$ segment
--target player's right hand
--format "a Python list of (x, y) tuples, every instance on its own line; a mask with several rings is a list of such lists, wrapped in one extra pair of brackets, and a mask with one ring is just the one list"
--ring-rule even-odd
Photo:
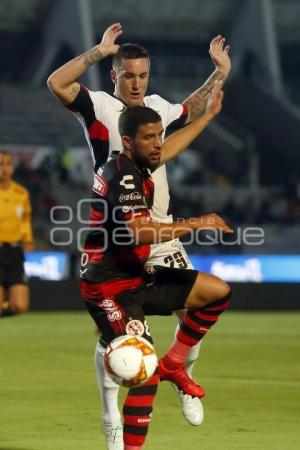
[(101, 43), (100, 43), (102, 50), (105, 50), (106, 55), (113, 55), (117, 54), (118, 51), (120, 46), (115, 44), (116, 39), (123, 33), (122, 27), (120, 23), (115, 23), (111, 25), (105, 30), (105, 31), (102, 37)]
[(222, 108), (222, 100), (223, 102), (224, 93), (222, 89), (223, 85), (223, 81), (215, 81), (215, 83), (211, 93), (208, 99), (206, 109), (206, 114), (210, 115), (212, 118), (218, 114), (219, 114)]
[(226, 233), (233, 233), (233, 229), (232, 229), (225, 223), (221, 217), (214, 213), (213, 213), (202, 216), (200, 216), (197, 220), (198, 229), (208, 230), (209, 229), (216, 229), (222, 231)]

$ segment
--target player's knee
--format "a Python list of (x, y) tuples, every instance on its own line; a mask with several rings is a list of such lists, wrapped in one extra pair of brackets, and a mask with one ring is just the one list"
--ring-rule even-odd
[(212, 288), (210, 294), (206, 300), (206, 304), (209, 304), (226, 298), (230, 296), (231, 289), (229, 285), (224, 281), (220, 279), (217, 279)]
[(219, 297), (215, 300), (220, 300), (224, 298), (228, 298), (229, 297), (231, 293), (231, 289), (229, 285), (225, 282), (222, 279), (221, 286), (219, 288)]
[(201, 273), (199, 273), (195, 284), (187, 300), (186, 306), (189, 307), (195, 308), (203, 307), (209, 304), (227, 297), (230, 295), (230, 286), (226, 282), (215, 276)]

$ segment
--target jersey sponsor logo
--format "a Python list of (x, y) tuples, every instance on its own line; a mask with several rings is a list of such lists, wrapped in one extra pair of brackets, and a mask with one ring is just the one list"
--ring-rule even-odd
[(137, 335), (141, 336), (144, 334), (145, 330), (145, 328), (143, 324), (140, 320), (132, 320), (126, 324), (126, 333), (129, 335)]
[(144, 197), (138, 192), (133, 192), (129, 194), (121, 194), (119, 197), (119, 201), (121, 202), (137, 200), (140, 200)]
[(94, 182), (92, 190), (98, 194), (102, 196), (105, 196), (107, 192), (108, 188), (108, 185), (104, 178), (100, 176), (97, 174), (95, 174), (94, 178)]
[(129, 206), (125, 205), (122, 207), (122, 211), (125, 213), (128, 213), (130, 211), (135, 211), (141, 209), (145, 210), (146, 209), (147, 209), (146, 205), (135, 205)]
[(98, 303), (98, 306), (103, 309), (103, 310), (106, 314), (108, 321), (112, 322), (114, 321), (121, 320), (122, 318), (122, 314), (118, 307), (112, 299), (108, 298), (107, 298), (102, 301)]
[(133, 189), (135, 188), (135, 184), (134, 183), (130, 183), (131, 180), (132, 182), (134, 178), (133, 175), (124, 175), (121, 181), (120, 180), (120, 185), (125, 187), (125, 189)]

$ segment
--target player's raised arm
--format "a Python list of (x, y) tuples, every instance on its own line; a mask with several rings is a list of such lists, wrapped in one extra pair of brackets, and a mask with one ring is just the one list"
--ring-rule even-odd
[(80, 89), (80, 85), (77, 81), (79, 77), (83, 75), (90, 66), (110, 55), (115, 55), (118, 51), (119, 45), (115, 44), (116, 39), (123, 33), (121, 23), (115, 23), (106, 29), (100, 43), (91, 49), (68, 62), (62, 66), (50, 75), (47, 83), (50, 90), (58, 99), (63, 105), (67, 105), (73, 102), (77, 96)]
[(223, 83), (222, 81), (216, 81), (211, 93), (208, 98), (205, 113), (183, 128), (171, 134), (164, 142), (161, 148), (161, 159), (160, 163), (161, 165), (174, 158), (189, 146), (194, 139), (201, 133), (215, 116), (220, 113), (222, 107), (223, 93), (222, 89)]
[(195, 91), (187, 98), (182, 103), (187, 106), (189, 111), (186, 123), (188, 123), (194, 120), (205, 112), (208, 99), (216, 81), (225, 81), (230, 73), (231, 67), (231, 62), (229, 54), (229, 47), (228, 45), (224, 47), (225, 43), (225, 38), (218, 34), (211, 42), (209, 52), (211, 59), (215, 66), (215, 70), (201, 87)]

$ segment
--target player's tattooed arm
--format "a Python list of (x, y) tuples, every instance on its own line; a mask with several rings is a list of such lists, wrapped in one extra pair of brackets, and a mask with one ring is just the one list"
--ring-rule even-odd
[(222, 107), (223, 95), (223, 81), (215, 81), (212, 91), (207, 100), (204, 114), (198, 117), (186, 126), (169, 135), (163, 143), (161, 149), (161, 158), (160, 165), (164, 164), (168, 161), (176, 157), (191, 144), (196, 137), (201, 133), (215, 116), (220, 113)]
[(77, 81), (86, 71), (90, 66), (106, 57), (106, 49), (102, 49), (101, 44), (96, 46), (84, 53), (76, 57), (55, 71), (48, 79), (48, 86), (49, 88), (62, 104), (67, 105), (73, 102), (77, 96), (80, 90), (80, 86)]
[(208, 78), (204, 85), (190, 95), (190, 96), (182, 103), (188, 107), (188, 116), (186, 122), (187, 123), (194, 121), (195, 119), (204, 114), (206, 110), (207, 104), (208, 99), (213, 90), (216, 81), (224, 81), (224, 75), (216, 71)]
[(80, 90), (80, 86), (78, 85), (72, 85), (70, 90), (69, 92), (70, 98), (71, 98), (75, 99), (77, 96)]
[(86, 71), (89, 67), (109, 55), (113, 55), (118, 52), (119, 46), (115, 44), (115, 40), (122, 34), (122, 29), (121, 25), (117, 23), (112, 25), (105, 30), (101, 42), (93, 48), (71, 60), (52, 73), (48, 79), (48, 86), (51, 91), (58, 99), (62, 104), (67, 105), (73, 102), (78, 94), (80, 87), (77, 81)]
[(76, 58), (79, 61), (83, 60), (82, 61), (87, 68), (99, 61), (103, 59), (105, 56), (101, 50), (100, 46), (95, 46), (95, 47), (90, 50), (89, 50)]
[(205, 112), (208, 98), (211, 93), (216, 81), (225, 81), (230, 73), (231, 67), (231, 62), (229, 54), (230, 47), (227, 44), (225, 47), (225, 38), (218, 34), (211, 42), (209, 52), (211, 59), (215, 66), (215, 70), (201, 87), (190, 95), (183, 103), (188, 106), (189, 112), (186, 122), (189, 122), (194, 120)]

